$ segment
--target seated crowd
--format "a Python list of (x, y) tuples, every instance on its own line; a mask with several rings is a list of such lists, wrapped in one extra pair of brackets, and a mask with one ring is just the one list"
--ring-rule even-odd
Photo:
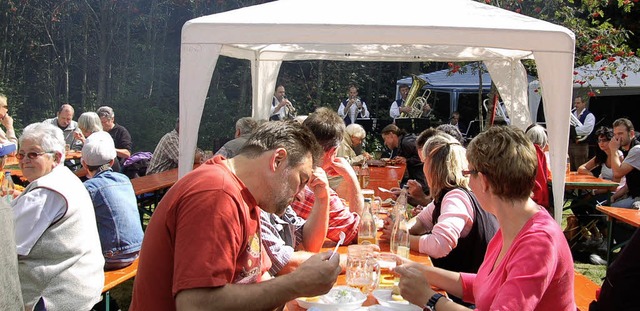
[[(367, 133), (359, 124), (351, 124), (357, 115), (370, 113), (357, 97), (357, 89), (350, 88), (350, 99), (343, 103), (340, 113), (321, 107), (301, 121), (258, 121), (243, 117), (235, 123), (235, 138), (175, 183), (161, 199), (143, 233), (132, 183), (119, 169), (131, 155), (131, 134), (115, 121), (113, 109), (106, 106), (82, 114), (75, 123), (71, 105), (62, 105), (55, 118), (27, 126), (17, 140), (4, 98), (0, 95), (0, 116), (5, 129), (0, 140), (18, 143), (16, 157), (29, 186), (12, 194), (4, 193), (11, 203), (0, 201), (1, 244), (10, 251), (1, 256), (3, 284), (0, 299), (19, 309), (38, 310), (89, 310), (97, 308), (104, 283), (104, 271), (124, 268), (139, 258), (130, 310), (161, 310), (214, 309), (251, 310), (275, 309), (296, 298), (327, 294), (345, 268), (346, 257), (321, 251), (326, 240), (355, 244), (366, 207), (355, 166), (374, 158), (360, 147)], [(547, 174), (544, 129), (536, 125), (525, 131), (509, 126), (495, 126), (476, 136), (466, 148), (458, 127), (450, 125), (427, 130), (416, 136), (390, 124), (380, 133), (395, 162), (407, 166), (401, 184), (408, 187), (409, 203), (415, 207), (416, 223), (409, 229), (411, 250), (432, 257), (434, 267), (404, 259), (394, 271), (401, 277), (398, 286), (405, 300), (434, 310), (457, 310), (471, 307), (480, 310), (575, 310), (573, 256), (560, 227), (548, 212)], [(597, 132), (600, 151), (577, 171), (588, 175), (598, 166), (602, 178), (627, 181), (611, 199), (612, 205), (629, 208), (640, 198), (639, 150), (632, 124), (624, 118)], [(148, 165), (149, 175), (177, 167), (179, 121), (160, 140)], [(64, 165), (65, 149), (82, 150), (80, 164), (88, 177), (84, 183)], [(602, 193), (592, 193), (593, 198), (571, 208), (585, 225)], [(600, 222), (591, 236), (600, 243), (607, 232)], [(391, 222), (385, 222), (381, 239), (391, 239)], [(432, 290), (432, 285), (446, 291), (450, 299)]]

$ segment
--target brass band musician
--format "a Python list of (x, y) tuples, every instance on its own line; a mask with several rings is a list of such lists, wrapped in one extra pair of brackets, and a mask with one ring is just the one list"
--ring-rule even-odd
[(297, 112), (290, 101), (286, 97), (285, 89), (283, 85), (277, 85), (273, 98), (271, 107), (271, 111), (269, 120), (282, 120), (291, 119), (295, 118)]
[(361, 100), (358, 96), (358, 89), (353, 85), (349, 87), (348, 98), (341, 102), (338, 110), (338, 114), (342, 117), (347, 125), (355, 123), (357, 118), (369, 118), (370, 116), (368, 109), (364, 101)]
[(402, 112), (406, 113), (410, 113), (412, 109), (410, 106), (406, 106), (405, 102), (409, 91), (409, 85), (399, 85), (399, 91), (401, 98), (393, 102), (390, 108), (389, 114), (391, 118), (396, 119), (400, 116)]

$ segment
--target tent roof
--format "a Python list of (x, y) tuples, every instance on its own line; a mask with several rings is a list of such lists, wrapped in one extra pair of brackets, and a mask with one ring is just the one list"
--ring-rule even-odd
[(213, 43), (224, 44), (221, 55), (254, 60), (258, 54), (261, 60), (301, 60), (308, 59), (402, 61), (470, 61), (492, 59), (520, 59), (532, 57), (532, 51), (564, 52), (572, 48), (573, 34), (566, 28), (509, 11), (467, 0), (428, 1), (398, 0), (391, 2), (384, 0), (281, 0), (189, 20), (183, 27), (182, 44), (204, 44)]
[[(526, 71), (520, 59), (535, 58), (542, 87), (551, 150), (551, 167), (555, 177), (553, 185), (556, 205), (561, 207), (567, 144), (575, 38), (572, 32), (563, 27), (471, 0), (428, 1), (422, 0), (282, 0), (189, 20), (182, 28), (180, 76), (180, 142), (179, 173), (181, 177), (190, 170), (197, 139), (197, 133), (212, 75), (220, 55), (251, 60), (253, 117), (260, 119), (269, 118), (270, 102), (282, 61), (294, 60), (321, 59), (348, 61), (395, 61), (412, 62), (435, 61), (484, 61), (506, 105), (512, 124), (524, 128), (531, 122), (527, 105), (527, 86)], [(561, 209), (556, 209), (556, 218), (559, 219)]]
[[(450, 73), (449, 69), (441, 70), (419, 75), (419, 77), (427, 81), (430, 84), (423, 88), (438, 89), (467, 89), (476, 91), (478, 90), (479, 78), (478, 70), (473, 68), (476, 65), (470, 64), (466, 64), (458, 73)], [(485, 66), (481, 66), (483, 67), (482, 81), (483, 89), (490, 89), (491, 83), (491, 78)], [(397, 81), (397, 85), (412, 85), (412, 77), (406, 77)]]
[[(598, 96), (610, 96), (633, 95), (640, 94), (640, 59), (637, 57), (631, 57), (627, 58), (618, 58), (614, 61), (602, 60), (595, 63), (582, 66), (575, 69), (574, 80), (587, 80), (593, 90), (597, 91)], [(574, 83), (574, 93), (579, 92), (585, 92), (589, 91), (587, 84)], [(607, 66), (611, 68), (615, 68), (615, 73), (597, 76), (603, 66)], [(624, 73), (627, 77), (623, 79), (619, 77)]]

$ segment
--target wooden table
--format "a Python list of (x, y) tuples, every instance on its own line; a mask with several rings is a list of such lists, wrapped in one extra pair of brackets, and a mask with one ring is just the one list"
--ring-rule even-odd
[[(424, 254), (420, 254), (419, 252), (411, 250), (410, 254), (409, 259), (415, 262), (418, 262), (429, 266), (433, 266), (430, 257)], [(292, 311), (301, 311), (306, 310), (299, 306), (295, 300), (287, 303), (285, 310)], [(381, 252), (390, 252), (390, 246), (389, 241), (383, 240), (379, 242)], [(369, 306), (373, 305), (378, 304), (375, 298), (370, 294), (367, 299), (363, 304), (363, 306)], [(344, 274), (339, 275), (335, 285), (346, 285), (346, 275)], [(342, 246), (338, 248), (338, 253), (343, 254), (347, 254), (347, 246)], [(333, 249), (330, 244), (325, 243), (325, 247), (320, 252), (328, 251), (332, 251)], [(378, 236), (380, 236), (382, 232), (378, 232)]]
[(158, 173), (139, 177), (131, 179), (132, 184), (136, 195), (140, 195), (148, 193), (153, 193), (160, 190), (164, 190), (171, 187), (177, 182), (178, 178), (178, 168), (173, 169)]
[(615, 246), (613, 244), (613, 225), (614, 221), (625, 223), (637, 228), (640, 228), (640, 211), (635, 209), (622, 208), (618, 207), (601, 206), (597, 206), (596, 209), (608, 216), (608, 226), (607, 249), (607, 264), (610, 265), (611, 263), (611, 256), (614, 250), (624, 245), (625, 242), (621, 241)]
[(370, 166), (369, 168), (370, 174), (369, 183), (366, 188), (374, 190), (375, 195), (380, 197), (383, 200), (390, 198), (395, 198), (392, 194), (380, 191), (378, 188), (379, 187), (390, 189), (394, 187), (399, 187), (401, 181), (403, 177), (406, 167), (406, 165), (399, 164), (397, 165), (391, 165), (383, 167), (378, 167)]
[[(565, 190), (590, 190), (603, 189), (611, 191), (615, 191), (619, 185), (618, 183), (613, 181), (602, 179), (598, 177), (593, 176), (584, 174), (579, 174), (576, 172), (571, 172), (565, 175)], [(550, 185), (552, 183), (552, 179), (550, 177), (548, 181)]]

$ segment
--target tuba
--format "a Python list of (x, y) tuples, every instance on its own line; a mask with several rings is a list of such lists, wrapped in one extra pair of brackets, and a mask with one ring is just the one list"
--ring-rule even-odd
[(430, 89), (425, 90), (421, 96), (417, 96), (418, 92), (422, 89), (424, 85), (428, 84), (428, 82), (421, 78), (415, 75), (412, 75), (412, 81), (413, 81), (405, 101), (405, 106), (412, 108), (410, 113), (401, 112), (400, 118), (420, 118), (423, 112), (423, 109), (427, 102), (428, 97), (432, 94)]

